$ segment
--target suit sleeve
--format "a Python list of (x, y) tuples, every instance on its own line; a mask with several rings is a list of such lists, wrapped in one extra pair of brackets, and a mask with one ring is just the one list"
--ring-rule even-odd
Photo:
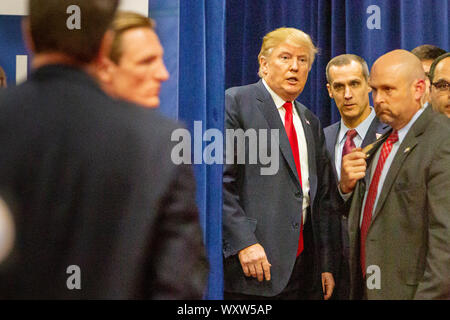
[(154, 278), (151, 282), (151, 299), (165, 300), (180, 299), (202, 299), (205, 292), (205, 287), (209, 268), (203, 242), (202, 232), (199, 222), (199, 215), (195, 199), (195, 182), (191, 166), (182, 164), (177, 166), (171, 183), (163, 197), (159, 207), (159, 220), (157, 224), (156, 245), (153, 263), (153, 269)]
[[(230, 147), (225, 139), (224, 155), (223, 188), (223, 251), (225, 259), (236, 254), (241, 250), (251, 245), (258, 243), (254, 233), (255, 229), (251, 222), (247, 218), (241, 203), (240, 191), (240, 185), (242, 182), (245, 166), (237, 164), (236, 146), (235, 143), (230, 141), (233, 145)], [(225, 126), (226, 130), (230, 130), (243, 129), (239, 118), (238, 105), (235, 98), (231, 94), (227, 92), (225, 98), (226, 109), (225, 122)], [(233, 149), (234, 157), (228, 154)], [(226, 161), (228, 156), (233, 161)]]
[(450, 199), (449, 195), (450, 185), (450, 140), (448, 136), (440, 146), (440, 150), (433, 161), (430, 169), (427, 189), (428, 209), (428, 252), (426, 258), (426, 266), (423, 278), (419, 283), (414, 299), (450, 299)]
[(339, 230), (340, 214), (344, 203), (338, 192), (336, 180), (334, 175), (333, 168), (327, 149), (323, 131), (319, 122), (318, 131), (318, 168), (320, 168), (318, 174), (319, 182), (318, 186), (320, 226), (321, 262), (322, 272), (328, 272), (335, 273), (336, 269), (335, 262), (335, 250), (338, 250), (340, 242), (340, 234), (335, 230)]

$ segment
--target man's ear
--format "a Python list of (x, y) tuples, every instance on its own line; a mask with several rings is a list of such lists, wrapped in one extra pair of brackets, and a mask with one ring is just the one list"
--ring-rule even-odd
[(328, 82), (326, 85), (328, 91), (329, 97), (333, 99), (334, 98), (332, 93), (330, 84)]
[(426, 85), (426, 83), (424, 79), (418, 79), (413, 82), (414, 91), (414, 98), (416, 101), (420, 101), (422, 97), (425, 93)]
[(95, 64), (96, 75), (101, 82), (105, 84), (109, 84), (112, 82), (114, 69), (114, 64), (109, 57), (103, 56), (98, 58)]
[(267, 61), (265, 57), (263, 56), (262, 55), (259, 59), (260, 67), (261, 72), (264, 77), (267, 73)]
[(29, 17), (24, 17), (22, 20), (21, 25), (23, 37), (25, 44), (25, 45), (29, 52), (35, 53), (35, 46), (34, 42), (32, 38), (31, 32), (30, 21)]
[(98, 53), (93, 62), (97, 64), (100, 61), (104, 58), (109, 56), (112, 46), (114, 38), (114, 34), (112, 30), (107, 30), (103, 36), (100, 45)]
[(108, 30), (103, 36), (98, 54), (94, 61), (95, 71), (99, 79), (104, 83), (109, 84), (112, 78), (112, 69), (114, 68), (114, 64), (109, 57), (113, 41), (114, 36), (113, 32)]

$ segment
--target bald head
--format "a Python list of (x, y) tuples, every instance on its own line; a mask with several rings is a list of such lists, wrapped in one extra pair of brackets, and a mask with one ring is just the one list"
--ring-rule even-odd
[(390, 125), (395, 129), (400, 129), (406, 125), (421, 107), (421, 99), (425, 91), (425, 73), (419, 59), (411, 53), (405, 50), (394, 50), (380, 57), (373, 65), (370, 76), (369, 83), (372, 89), (375, 110), (379, 118), (384, 122)]
[(413, 81), (418, 79), (425, 80), (425, 73), (421, 62), (415, 55), (408, 51), (404, 50), (396, 50), (389, 52), (377, 59), (373, 65), (372, 69), (372, 73), (377, 71), (379, 69), (387, 68), (396, 73), (402, 76), (406, 80)]

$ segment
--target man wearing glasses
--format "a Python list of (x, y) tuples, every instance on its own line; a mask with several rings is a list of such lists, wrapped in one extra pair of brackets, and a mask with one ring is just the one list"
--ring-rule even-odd
[(430, 68), (429, 77), (431, 83), (430, 94), (431, 101), (433, 109), (444, 114), (450, 118), (450, 53), (446, 53), (437, 58), (432, 64)]

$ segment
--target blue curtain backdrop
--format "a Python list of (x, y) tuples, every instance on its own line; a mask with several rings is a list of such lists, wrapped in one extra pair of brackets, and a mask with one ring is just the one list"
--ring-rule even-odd
[[(179, 83), (179, 118), (185, 121), (192, 134), (194, 121), (200, 121), (203, 132), (209, 129), (218, 129), (223, 132), (224, 114), (224, 76), (225, 42), (224, 36), (225, 20), (225, 3), (221, 0), (180, 0)], [(211, 270), (210, 274), (207, 299), (223, 299), (222, 244), (221, 236), (222, 222), (222, 164), (205, 165), (203, 160), (202, 164), (195, 165), (198, 193), (197, 201), (203, 214), (203, 224), (205, 232)], [(201, 143), (203, 149), (206, 143), (196, 140), (195, 144)]]
[[(366, 60), (370, 67), (379, 56), (389, 51), (399, 48), (409, 50), (426, 43), (436, 45), (449, 51), (449, 29), (450, 1), (446, 0), (263, 0), (227, 0), (226, 52), (226, 88), (252, 83), (258, 80), (258, 66), (257, 57), (265, 34), (279, 27), (296, 27), (309, 34), (319, 49), (319, 53), (310, 73), (305, 89), (298, 99), (313, 111), (320, 119), (324, 127), (339, 120), (340, 116), (336, 107), (327, 94), (326, 87), (325, 66), (332, 57), (345, 53), (353, 53), (361, 56)], [(369, 29), (366, 23), (373, 24), (371, 17), (375, 13), (369, 7), (374, 5), (379, 7), (380, 29)]]

